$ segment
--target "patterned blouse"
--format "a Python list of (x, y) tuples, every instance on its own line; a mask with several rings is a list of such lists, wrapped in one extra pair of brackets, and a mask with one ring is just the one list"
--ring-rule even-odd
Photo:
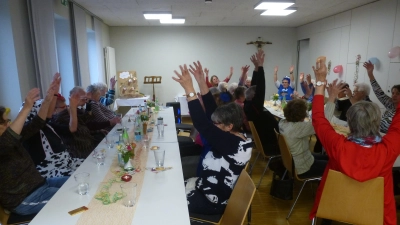
[(386, 110), (383, 114), (381, 119), (380, 128), (380, 132), (385, 133), (387, 133), (389, 127), (392, 122), (393, 117), (396, 111), (396, 107), (394, 104), (392, 99), (387, 95), (383, 91), (380, 86), (375, 79), (371, 81), (372, 88), (376, 96), (381, 103), (385, 106)]

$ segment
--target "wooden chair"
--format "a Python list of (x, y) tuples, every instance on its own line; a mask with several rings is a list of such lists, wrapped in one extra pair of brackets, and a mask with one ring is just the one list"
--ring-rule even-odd
[(256, 150), (257, 148), (258, 152), (257, 156), (250, 169), (249, 174), (251, 174), (253, 168), (260, 154), (262, 155), (264, 159), (267, 158), (268, 160), (267, 164), (260, 178), (257, 188), (259, 187), (264, 176), (267, 170), (270, 163), (273, 159), (281, 157), (281, 155), (275, 155), (269, 156), (265, 154), (260, 138), (256, 129), (254, 125), (253, 121), (249, 121), (249, 123), (251, 130), (254, 142), (255, 142)]
[[(208, 224), (231, 225), (242, 225), (244, 221), (255, 193), (256, 188), (251, 178), (247, 172), (243, 170), (240, 175), (231, 195), (224, 213), (221, 219), (221, 214), (219, 220), (216, 219), (216, 215), (203, 215), (190, 213), (191, 224)], [(209, 218), (214, 217), (212, 221)]]
[[(314, 181), (320, 181), (321, 177), (298, 178), (297, 172), (295, 168), (293, 158), (286, 142), (285, 137), (281, 134), (280, 134), (275, 130), (276, 136), (277, 134), (278, 143), (281, 153), (283, 164), (289, 174), (297, 180), (303, 182), (302, 186), (286, 218), (288, 220), (290, 216), (294, 208), (294, 207), (298, 200), (307, 182)], [(286, 173), (286, 171), (284, 175), (285, 177)]]
[[(338, 171), (329, 170), (317, 212), (316, 217), (320, 218), (324, 218), (351, 224), (362, 224), (366, 225), (383, 224), (384, 214), (384, 177), (379, 177), (363, 182), (359, 182)], [(314, 218), (312, 224), (316, 224), (316, 218)]]
[(11, 213), (3, 208), (4, 207), (0, 206), (0, 224), (3, 225), (13, 225), (28, 224), (36, 215), (37, 214), (27, 215), (18, 215), (14, 213)]

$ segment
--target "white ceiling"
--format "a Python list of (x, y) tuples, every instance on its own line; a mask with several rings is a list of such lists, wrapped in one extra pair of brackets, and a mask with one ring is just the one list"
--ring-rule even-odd
[(254, 6), (261, 0), (215, 0), (210, 4), (206, 4), (204, 0), (73, 0), (100, 18), (110, 26), (172, 26), (170, 25), (162, 25), (156, 20), (144, 20), (143, 12), (148, 11), (168, 11), (172, 12), (173, 17), (183, 17), (187, 19), (184, 25), (172, 25), (175, 26), (268, 26), (291, 27), (296, 27), (342, 12), (376, 1), (377, 0), (297, 0), (293, 7), (297, 7), (297, 11), (292, 14), (285, 17), (275, 16), (259, 16), (264, 11), (258, 10), (254, 10)]

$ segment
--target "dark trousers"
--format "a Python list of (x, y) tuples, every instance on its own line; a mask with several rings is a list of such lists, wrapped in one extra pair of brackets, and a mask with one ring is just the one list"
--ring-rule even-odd
[(326, 155), (317, 154), (313, 154), (314, 158), (314, 163), (313, 163), (308, 171), (302, 174), (299, 174), (298, 177), (303, 179), (305, 178), (322, 176), (324, 172), (329, 159), (330, 158)]

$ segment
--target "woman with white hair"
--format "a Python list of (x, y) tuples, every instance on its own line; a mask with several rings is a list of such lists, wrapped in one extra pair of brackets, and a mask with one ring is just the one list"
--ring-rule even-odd
[[(375, 103), (364, 101), (360, 101), (351, 106), (347, 112), (347, 119), (350, 130), (350, 134), (346, 137), (337, 133), (333, 128), (328, 120), (324, 117), (324, 99), (327, 71), (325, 63), (326, 57), (319, 57), (317, 60), (317, 68), (313, 67), (317, 83), (313, 104), (313, 113), (312, 118), (315, 131), (330, 158), (318, 189), (313, 209), (310, 214), (310, 219), (315, 218), (318, 207), (324, 187), (329, 169), (339, 171), (353, 179), (362, 182), (378, 177), (384, 177), (384, 225), (393, 225), (397, 224), (395, 201), (393, 191), (392, 166), (400, 153), (400, 142), (397, 140), (400, 135), (400, 104), (395, 105), (397, 110), (392, 122), (385, 136), (381, 136), (379, 130), (381, 115), (380, 109)], [(339, 89), (343, 90), (344, 84), (339, 84)]]
[(345, 91), (348, 97), (347, 99), (342, 100), (338, 100), (337, 105), (337, 106), (338, 111), (342, 111), (339, 117), (340, 120), (347, 121), (347, 110), (354, 104), (362, 100), (370, 102), (372, 101), (369, 98), (370, 91), (370, 87), (368, 84), (364, 83), (356, 83), (355, 85), (354, 83), (354, 88), (353, 92), (352, 92), (347, 84), (345, 86)]
[(115, 92), (115, 87), (116, 81), (115, 76), (110, 79), (110, 88), (108, 91), (107, 90), (107, 86), (106, 84), (101, 82), (93, 84), (98, 87), (100, 91), (100, 103), (104, 105), (104, 106), (108, 106), (112, 104), (113, 104), (114, 100)]

